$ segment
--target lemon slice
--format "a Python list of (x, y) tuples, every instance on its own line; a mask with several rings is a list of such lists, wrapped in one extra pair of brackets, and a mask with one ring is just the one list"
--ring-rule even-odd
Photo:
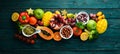
[(15, 12), (14, 12), (11, 17), (12, 21), (14, 21), (14, 22), (18, 20), (19, 16), (19, 13)]
[(97, 27), (96, 28), (99, 34), (101, 34), (105, 32), (107, 28), (107, 26), (108, 24), (106, 19), (102, 19), (97, 22)]
[(80, 37), (80, 38), (82, 41), (86, 41), (88, 39), (89, 35), (87, 32), (83, 32)]

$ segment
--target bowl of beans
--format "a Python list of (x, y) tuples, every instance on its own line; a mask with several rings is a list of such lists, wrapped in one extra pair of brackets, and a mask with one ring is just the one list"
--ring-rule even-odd
[(60, 29), (60, 36), (64, 39), (70, 39), (73, 35), (73, 31), (71, 27), (72, 26), (66, 25), (64, 26)]

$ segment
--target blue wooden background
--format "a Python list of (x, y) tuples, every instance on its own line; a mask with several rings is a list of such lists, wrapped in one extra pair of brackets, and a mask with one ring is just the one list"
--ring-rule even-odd
[[(120, 0), (0, 0), (0, 54), (6, 53), (7, 54), (16, 54), (20, 53), (21, 54), (25, 53), (34, 54), (53, 54), (79, 54), (84, 53), (89, 54), (89, 53), (93, 54), (97, 53), (98, 54), (120, 54)], [(19, 12), (24, 11), (28, 8), (33, 8), (33, 9), (37, 8), (41, 8), (47, 11), (48, 10), (52, 11), (60, 9), (59, 10), (67, 9), (69, 13), (70, 12), (76, 13), (83, 10), (89, 13), (98, 13), (96, 12), (101, 11), (105, 14), (108, 21), (108, 28), (106, 32), (104, 34), (100, 35), (98, 39), (94, 41), (90, 42), (91, 41), (83, 42), (79, 40), (81, 39), (77, 38), (74, 38), (74, 37), (69, 40), (63, 40), (59, 42), (55, 42), (54, 40), (48, 41), (46, 41), (41, 38), (40, 37), (37, 41), (36, 39), (36, 44), (32, 45), (26, 44), (21, 41), (15, 39), (14, 36), (14, 35), (16, 31), (14, 24), (11, 20), (11, 14), (16, 11)]]

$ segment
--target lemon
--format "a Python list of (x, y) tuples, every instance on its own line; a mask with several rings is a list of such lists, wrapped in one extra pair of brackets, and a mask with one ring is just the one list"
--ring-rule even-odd
[(82, 41), (86, 41), (88, 39), (89, 35), (87, 32), (83, 32), (80, 37), (80, 38)]
[(102, 19), (97, 22), (97, 27), (96, 28), (99, 34), (101, 34), (105, 32), (107, 28), (107, 26), (108, 24), (106, 19)]
[(14, 22), (18, 20), (19, 16), (19, 13), (15, 12), (14, 12), (11, 17), (12, 21), (14, 21)]

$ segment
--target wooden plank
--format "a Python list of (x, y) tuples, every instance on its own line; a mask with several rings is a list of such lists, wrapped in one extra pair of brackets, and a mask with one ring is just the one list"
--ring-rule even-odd
[[(80, 53), (84, 54), (82, 53), (86, 54), (104, 54), (102, 53), (107, 54), (114, 54), (112, 53), (116, 54), (119, 54), (119, 51), (112, 51), (111, 53), (111, 50), (105, 51), (107, 50), (99, 51), (101, 50), (96, 51), (98, 50), (94, 51), (95, 50), (91, 51), (87, 50), (88, 51), (81, 51), (67, 50), (2, 50), (2, 54), (23, 54), (23, 53), (27, 54), (31, 54), (35, 53), (36, 54), (41, 54), (39, 53), (44, 54), (80, 54)], [(99, 52), (100, 53), (98, 53), (98, 52)]]
[(32, 0), (26, 1), (28, 0), (24, 1), (21, 0), (17, 1), (12, 0), (8, 2), (7, 1), (9, 0), (1, 0), (1, 4), (0, 2), (1, 7), (4, 7), (5, 9), (6, 6), (10, 8), (14, 8), (15, 7), (20, 8), (25, 7), (23, 8), (27, 7), (26, 8), (32, 7), (36, 7), (40, 8), (38, 7), (45, 8), (120, 8), (120, 4), (119, 0), (114, 0), (116, 1), (112, 0), (91, 0), (93, 1), (89, 0), (83, 0), (85, 1), (81, 0)]
[(69, 40), (63, 40), (60, 42), (56, 42), (52, 40), (50, 41), (46, 41), (40, 38), (41, 39), (36, 40), (36, 44), (32, 45), (28, 44), (26, 44), (23, 42), (18, 40), (12, 39), (14, 40), (11, 39), (7, 40), (9, 39), (0, 40), (2, 41), (0, 45), (1, 45), (2, 48), (0, 50), (12, 50), (10, 49), (19, 50), (67, 50), (65, 51), (69, 50), (72, 51), (70, 50), (83, 51), (92, 50), (90, 51), (94, 50), (92, 51), (98, 50), (96, 51), (101, 50), (102, 51), (103, 50), (107, 50), (105, 51), (110, 50), (114, 50), (112, 51), (116, 50), (120, 50), (120, 41), (117, 41), (120, 39), (117, 37), (113, 38), (115, 37), (100, 37), (100, 38), (94, 41), (90, 42), (91, 41), (85, 42), (80, 41), (82, 40), (75, 38), (77, 39), (73, 39), (73, 38)]

